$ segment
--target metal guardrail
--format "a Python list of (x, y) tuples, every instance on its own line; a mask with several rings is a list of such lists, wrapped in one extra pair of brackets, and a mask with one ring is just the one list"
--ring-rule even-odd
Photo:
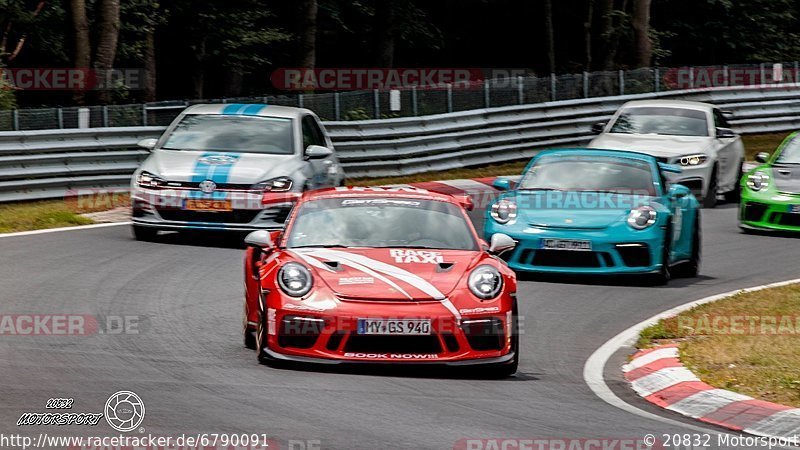
[[(325, 123), (349, 177), (378, 177), (402, 175), (503, 162), (529, 158), (542, 148), (583, 145), (591, 138), (590, 125), (596, 122), (606, 120), (625, 102), (638, 99), (681, 99), (714, 103), (734, 113), (733, 127), (742, 134), (784, 132), (800, 128), (800, 87), (793, 84), (758, 88), (726, 88), (680, 91), (564, 101), (484, 109), (421, 117)], [(124, 187), (128, 185), (130, 175), (148, 153), (136, 147), (137, 140), (159, 136), (165, 127), (121, 127), (0, 133), (0, 202), (63, 197), (75, 189)]]

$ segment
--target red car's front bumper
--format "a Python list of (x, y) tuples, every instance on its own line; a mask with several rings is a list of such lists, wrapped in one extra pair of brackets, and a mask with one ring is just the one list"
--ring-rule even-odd
[[(265, 321), (267, 344), (264, 349), (265, 358), (311, 363), (337, 364), (344, 363), (414, 363), (455, 365), (500, 364), (512, 361), (514, 357), (512, 342), (513, 320), (510, 310), (503, 312), (497, 306), (491, 314), (471, 315), (453, 314), (445, 302), (355, 302), (339, 301), (332, 310), (316, 311), (310, 308), (299, 309), (291, 304), (279, 309), (267, 308)], [(431, 320), (430, 335), (369, 335), (359, 333), (358, 319)]]

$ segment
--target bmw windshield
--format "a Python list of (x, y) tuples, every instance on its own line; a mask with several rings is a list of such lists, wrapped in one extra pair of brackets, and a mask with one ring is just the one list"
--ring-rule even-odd
[(291, 119), (253, 116), (199, 115), (187, 115), (179, 123), (169, 136), (162, 148), (169, 150), (182, 150), (279, 154), (288, 155), (294, 153), (292, 132), (293, 128)]
[(564, 191), (587, 192), (601, 192), (655, 196), (656, 194), (651, 165), (644, 161), (632, 159), (601, 156), (579, 156), (541, 156), (524, 176), (521, 181), (518, 189), (522, 191)]
[(623, 110), (610, 130), (611, 133), (632, 134), (651, 134), (658, 135), (704, 137), (710, 136), (705, 112), (699, 110), (667, 107), (632, 107)]
[(287, 248), (321, 247), (424, 248), (452, 250), (476, 250), (477, 245), (471, 229), (459, 207), (448, 202), (390, 197), (352, 197), (310, 201), (302, 204), (288, 232)]

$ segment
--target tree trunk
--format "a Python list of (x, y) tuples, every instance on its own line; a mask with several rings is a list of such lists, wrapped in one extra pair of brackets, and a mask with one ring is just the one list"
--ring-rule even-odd
[(155, 50), (155, 29), (149, 29), (145, 36), (145, 44), (144, 59), (145, 69), (144, 92), (144, 102), (152, 102), (156, 100), (157, 96), (157, 74)]
[(316, 47), (317, 27), (318, 5), (317, 0), (302, 0), (301, 5), (302, 10), (299, 37), (300, 35), (300, 67), (310, 69), (314, 69), (316, 64)]
[(555, 52), (555, 47), (553, 19), (553, 13), (552, 0), (545, 0), (544, 3), (545, 27), (548, 67), (549, 73), (555, 73), (556, 69)]
[(204, 90), (205, 76), (204, 67), (206, 55), (206, 43), (204, 38), (193, 48), (195, 59), (195, 65), (192, 77), (192, 83), (193, 87), (192, 98), (197, 99), (204, 99)]
[(110, 99), (111, 88), (108, 84), (110, 72), (113, 67), (117, 49), (120, 28), (121, 24), (120, 19), (120, 0), (101, 0), (99, 4), (99, 35), (95, 55), (94, 68), (99, 71), (98, 77), (105, 77), (106, 82), (104, 86), (98, 93), (98, 101), (101, 103), (108, 103)]
[(652, 44), (649, 33), (650, 29), (651, 0), (637, 0), (633, 2), (632, 27), (634, 32), (635, 52), (635, 59), (636, 67), (649, 67), (652, 62)]
[(375, 50), (375, 63), (377, 67), (390, 68), (394, 66), (395, 38), (395, 7), (393, 1), (382, 0), (377, 2), (375, 16), (376, 45)]
[[(91, 60), (91, 47), (89, 35), (89, 27), (85, 0), (69, 0), (69, 10), (72, 26), (74, 45), (74, 55), (73, 64), (75, 68), (82, 69), (89, 69)], [(77, 104), (81, 105), (85, 104), (85, 91), (76, 91), (74, 94), (74, 99)]]
[[(610, 7), (607, 11), (608, 16), (606, 25), (607, 39), (607, 43), (604, 67), (605, 70), (610, 71), (615, 69), (617, 65), (617, 54), (619, 46), (619, 41), (622, 34), (624, 22), (623, 16), (627, 9), (628, 0), (622, 0), (621, 6), (619, 10), (614, 8), (614, 0), (607, 0), (608, 6)], [(636, 2), (641, 0), (633, 0)], [(613, 18), (616, 14), (617, 18)]]
[(584, 33), (585, 57), (584, 70), (588, 72), (592, 71), (592, 36), (593, 26), (594, 4), (594, 0), (586, 0), (587, 7), (586, 12), (586, 20), (584, 24)]

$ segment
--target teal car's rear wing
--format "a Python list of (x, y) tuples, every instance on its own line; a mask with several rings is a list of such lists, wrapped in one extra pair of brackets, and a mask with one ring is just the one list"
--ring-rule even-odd
[(679, 165), (663, 163), (659, 162), (658, 165), (660, 171), (670, 173), (675, 173), (677, 174), (682, 173), (682, 169)]

